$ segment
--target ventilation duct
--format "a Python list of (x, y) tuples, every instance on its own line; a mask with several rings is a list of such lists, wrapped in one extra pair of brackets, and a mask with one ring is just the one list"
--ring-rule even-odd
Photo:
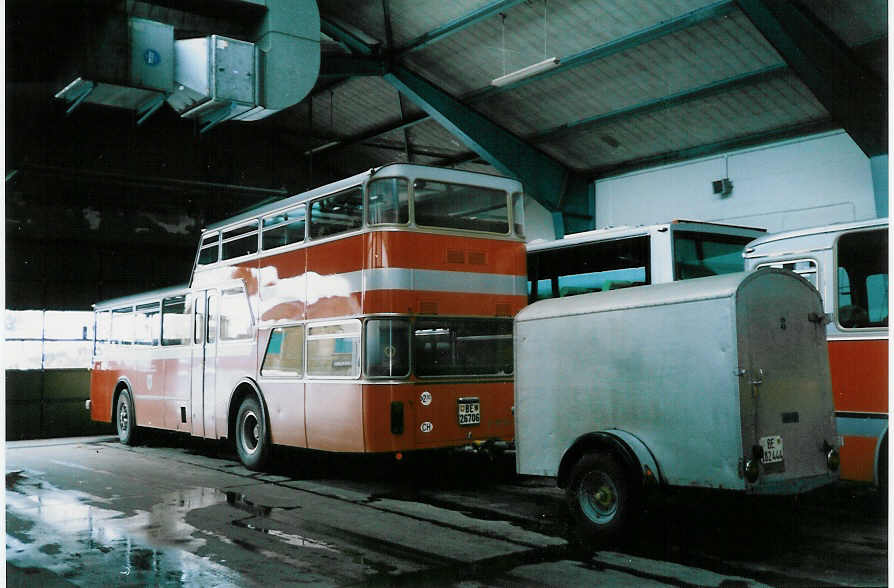
[(142, 121), (163, 104), (166, 95), (174, 89), (174, 30), (172, 26), (151, 20), (129, 17), (122, 13), (115, 13), (92, 27), (80, 53), (76, 52), (77, 63), (73, 70), (78, 72), (72, 81), (55, 95), (69, 103), (69, 113), (84, 102), (136, 110), (140, 115)]
[(219, 123), (236, 117), (258, 108), (258, 89), (257, 58), (255, 44), (216, 35), (208, 37), (175, 41), (174, 53), (176, 89), (166, 100), (182, 117), (196, 119), (203, 125), (202, 132)]
[(116, 13), (101, 25), (92, 24), (89, 39), (79, 46), (72, 81), (55, 96), (70, 103), (69, 112), (84, 102), (128, 108), (137, 111), (142, 122), (166, 101), (182, 116), (199, 120), (205, 130), (225, 120), (259, 120), (301, 101), (314, 88), (320, 69), (320, 18), (316, 0), (244, 0), (267, 6), (256, 27), (249, 26), (246, 41), (223, 37), (210, 30), (207, 36), (175, 41), (173, 25)]

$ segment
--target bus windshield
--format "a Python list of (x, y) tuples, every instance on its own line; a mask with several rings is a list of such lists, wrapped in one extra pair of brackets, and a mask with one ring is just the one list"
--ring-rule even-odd
[(673, 240), (674, 262), (674, 279), (679, 280), (739, 272), (744, 271), (744, 259), (742, 254), (745, 246), (754, 237), (683, 231), (675, 231)]

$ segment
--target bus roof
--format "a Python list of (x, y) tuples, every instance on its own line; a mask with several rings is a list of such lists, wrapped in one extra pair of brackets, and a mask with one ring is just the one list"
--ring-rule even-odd
[(387, 177), (399, 176), (413, 178), (422, 177), (429, 180), (459, 183), (467, 183), (511, 191), (522, 191), (522, 184), (517, 180), (502, 176), (416, 164), (400, 163), (392, 163), (364, 171), (353, 176), (334, 182), (279, 200), (261, 205), (207, 226), (202, 233), (215, 230), (296, 205), (314, 198), (364, 184), (376, 176)]
[(757, 237), (766, 233), (766, 229), (754, 227), (734, 225), (702, 221), (676, 219), (669, 222), (647, 225), (607, 227), (568, 235), (560, 239), (552, 240), (536, 240), (528, 243), (528, 251), (537, 251), (563, 247), (588, 242), (614, 239), (648, 234), (654, 231), (666, 230), (672, 226), (676, 229), (683, 230), (696, 230), (713, 233), (739, 235), (749, 237)]
[(116, 307), (121, 307), (154, 300), (176, 295), (188, 293), (189, 289), (187, 284), (174, 286), (111, 299), (109, 299), (93, 304), (94, 310), (104, 310)]
[(746, 257), (757, 248), (770, 243), (797, 238), (860, 229), (887, 226), (889, 222), (887, 217), (812, 227), (776, 233), (761, 237), (749, 243), (746, 249)]

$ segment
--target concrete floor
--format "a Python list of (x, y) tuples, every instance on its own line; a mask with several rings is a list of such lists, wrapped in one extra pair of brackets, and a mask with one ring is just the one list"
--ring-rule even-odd
[(331, 456), (281, 449), (267, 474), (243, 469), (226, 447), (159, 433), (133, 449), (106, 437), (7, 443), (6, 456), (6, 550), (8, 586), (103, 585), (444, 585), (448, 586), (605, 585), (630, 586), (887, 585), (887, 529), (885, 508), (870, 489), (841, 485), (794, 499), (754, 499), (732, 494), (677, 492), (648, 503), (634, 539), (618, 551), (585, 552), (569, 542), (568, 521), (561, 493), (548, 480), (515, 477), (511, 456), (492, 462), (478, 455), (439, 456), (402, 464), (367, 456)]

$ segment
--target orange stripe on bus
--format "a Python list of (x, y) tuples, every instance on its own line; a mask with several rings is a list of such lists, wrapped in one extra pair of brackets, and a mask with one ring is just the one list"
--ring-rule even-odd
[(828, 341), (831, 377), (835, 400), (835, 410), (846, 412), (871, 412), (888, 413), (888, 340), (848, 340)]
[(875, 466), (875, 451), (878, 440), (873, 437), (851, 436), (844, 436), (844, 444), (840, 449), (841, 464), (840, 474), (842, 479), (857, 481), (872, 482), (874, 478)]
[(400, 267), (422, 269), (504, 274), (526, 276), (526, 251), (524, 243), (512, 241), (407, 232), (381, 231), (365, 234), (367, 257), (365, 268), (385, 268)]

